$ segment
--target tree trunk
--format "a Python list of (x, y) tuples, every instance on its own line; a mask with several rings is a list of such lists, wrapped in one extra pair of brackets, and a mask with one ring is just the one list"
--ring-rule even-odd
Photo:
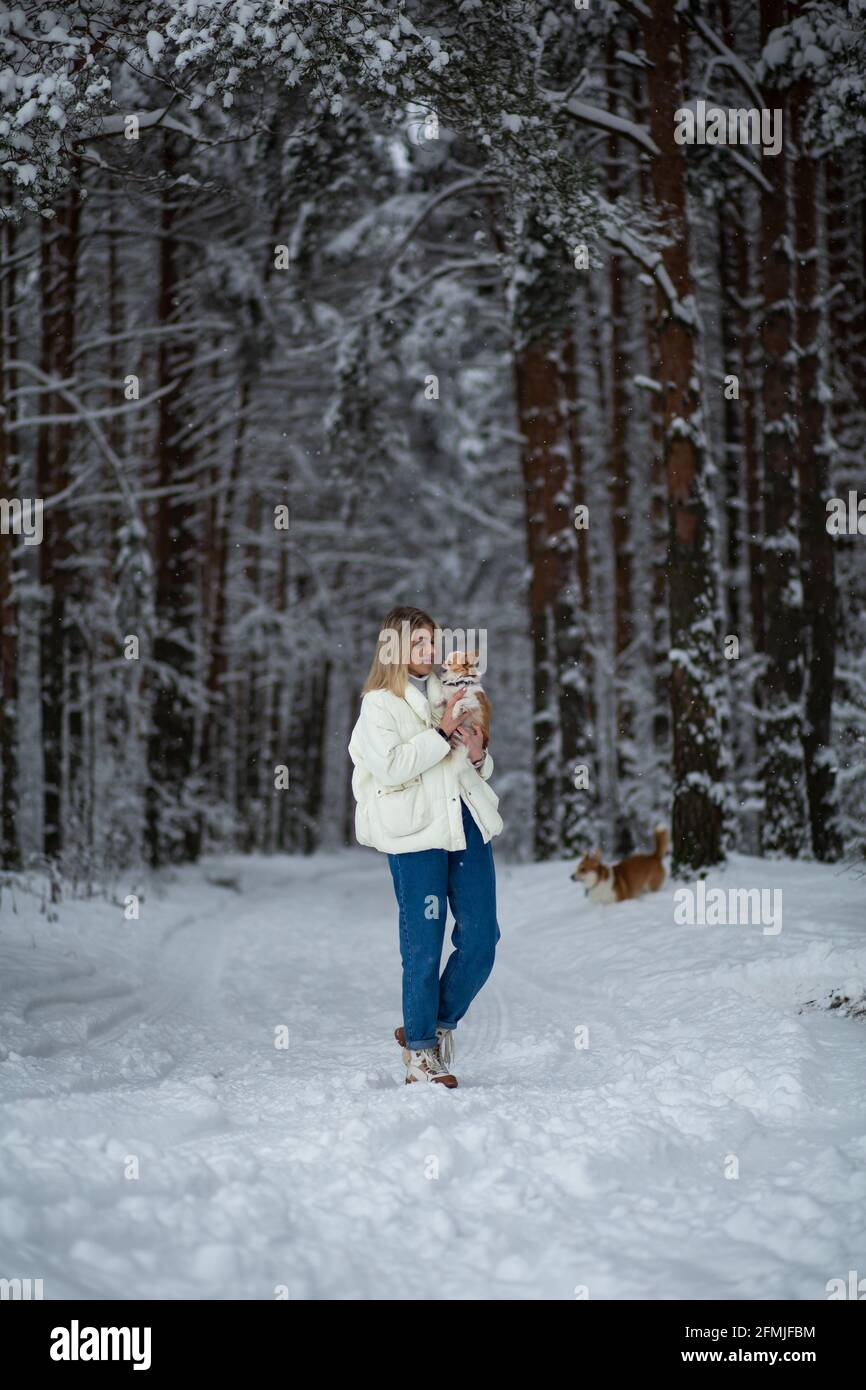
[[(0, 804), (0, 867), (7, 870), (19, 868), (17, 728), (18, 686), (18, 619), (14, 583), (13, 538), (4, 536), (0, 542), (0, 777), (2, 781), (2, 800)], [(0, 243), (7, 266), (0, 277), (0, 404), (0, 438), (0, 498), (10, 499), (21, 494), (16, 452), (13, 446), (14, 435), (7, 431), (15, 408), (13, 403), (17, 380), (15, 369), (7, 365), (8, 360), (17, 356), (17, 282), (14, 263), (16, 228), (8, 219), (0, 230)]]
[[(632, 407), (626, 342), (628, 330), (625, 271), (622, 256), (609, 253), (611, 350), (610, 357), (610, 418), (609, 481), (614, 567), (614, 616), (613, 689), (615, 708), (614, 726), (615, 800), (614, 850), (618, 857), (632, 853), (635, 845), (629, 812), (624, 804), (636, 778), (634, 759), (634, 716), (630, 690), (633, 632), (631, 522), (633, 507), (630, 491), (630, 463), (628, 447), (628, 417)], [(607, 196), (612, 205), (618, 200), (624, 183), (618, 161), (623, 157), (616, 138), (608, 141)], [(611, 113), (617, 115), (615, 40), (610, 37), (607, 47)]]
[[(176, 388), (159, 399), (157, 462), (159, 495), (155, 516), (155, 611), (153, 701), (148, 749), (146, 836), (150, 864), (157, 867), (171, 860), (191, 860), (198, 856), (201, 831), (195, 809), (189, 804), (196, 718), (192, 690), (195, 679), (194, 610), (195, 548), (190, 497), (169, 492), (186, 482), (192, 452), (184, 436), (189, 427), (185, 405), (193, 355), (186, 338), (176, 345), (163, 334), (158, 352), (158, 378), (160, 386), (174, 380)], [(167, 189), (162, 206), (159, 251), (159, 323), (164, 326), (177, 321), (180, 283), (179, 244), (173, 235), (176, 218), (172, 177), (176, 162), (170, 133), (165, 133), (163, 150)]]
[(830, 862), (839, 858), (842, 851), (836, 790), (835, 757), (832, 748), (832, 719), (837, 633), (837, 602), (833, 538), (827, 530), (825, 504), (830, 492), (830, 439), (822, 366), (817, 165), (802, 144), (804, 91), (797, 90), (792, 103), (797, 151), (795, 191), (798, 408), (797, 462), (800, 494), (800, 534), (804, 629), (807, 657), (806, 715), (803, 736), (812, 849), (818, 859)]
[(225, 679), (229, 668), (227, 627), (229, 606), (228, 585), (231, 538), (237, 527), (236, 504), (243, 457), (246, 415), (250, 397), (250, 381), (244, 377), (240, 385), (238, 401), (238, 417), (224, 493), (217, 503), (213, 542), (213, 564), (211, 576), (212, 611), (207, 648), (208, 666), (206, 680), (207, 712), (202, 731), (201, 768), (210, 785), (223, 793), (228, 784), (227, 769), (229, 754), (229, 741), (226, 736), (229, 725), (228, 703), (225, 688)]
[[(269, 694), (266, 679), (269, 659), (261, 654), (258, 641), (246, 657), (245, 670), (237, 688), (236, 763), (235, 805), (241, 834), (241, 846), (244, 852), (274, 848), (269, 840), (266, 807), (270, 808), (270, 798), (263, 795), (262, 770), (277, 761), (277, 749), (271, 747), (270, 723), (267, 717), (266, 701)], [(244, 558), (244, 577), (249, 594), (264, 606), (268, 595), (263, 590), (261, 555), (262, 537), (262, 513), (261, 496), (255, 479), (251, 479), (245, 512), (245, 531), (251, 539)]]
[(569, 359), (570, 303), (563, 250), (537, 226), (529, 225), (523, 240), (522, 257), (526, 280), (516, 298), (514, 314), (514, 368), (526, 510), (530, 579), (529, 602), (534, 664), (534, 714), (535, 854), (538, 859), (554, 858), (561, 850), (563, 785), (567, 785), (567, 852), (572, 852), (584, 838), (585, 794), (569, 780), (581, 758), (582, 732), (586, 719), (585, 699), (578, 666), (580, 635), (577, 546), (574, 525), (574, 491), (569, 388), (573, 366)]
[[(60, 588), (59, 610), (62, 614), (63, 668), (66, 688), (61, 698), (61, 708), (65, 701), (65, 793), (60, 802), (63, 818), (63, 848), (72, 843), (87, 856), (88, 794), (85, 705), (88, 695), (87, 673), (89, 640), (83, 620), (85, 598), (83, 568), (80, 557), (82, 538), (73, 528), (74, 505), (63, 504), (65, 516), (61, 531), (56, 582)], [(81, 163), (77, 158), (73, 165), (73, 180), (64, 217), (64, 231), (58, 246), (61, 266), (59, 332), (55, 370), (61, 379), (70, 376), (77, 333), (80, 236), (82, 205), (80, 191)], [(77, 425), (72, 419), (57, 423), (54, 442), (54, 466), (58, 480), (72, 481), (72, 454)], [(57, 401), (64, 414), (69, 415), (68, 402)]]
[[(577, 854), (596, 841), (598, 832), (599, 781), (595, 731), (593, 654), (590, 612), (589, 528), (575, 525), (570, 530), (560, 558), (569, 565), (577, 581), (569, 614), (561, 619), (562, 631), (567, 634), (567, 642), (559, 646), (561, 682), (564, 695), (559, 699), (563, 750), (561, 847), (567, 854)], [(566, 406), (571, 469), (570, 488), (572, 517), (578, 521), (578, 508), (588, 505), (585, 472), (586, 467), (579, 410), (579, 384), (574, 330), (570, 327), (564, 338), (562, 387)], [(588, 784), (584, 789), (581, 768), (587, 768)], [(563, 589), (569, 590), (568, 576), (562, 576)]]
[(863, 198), (858, 166), (837, 153), (826, 160), (827, 249), (830, 339), (834, 358), (834, 376), (832, 384), (832, 433), (839, 446), (837, 481), (843, 495), (849, 487), (857, 488), (862, 476), (862, 453), (866, 431), (866, 417), (861, 388), (866, 359), (866, 246), (860, 244), (858, 229), (866, 242), (866, 216), (861, 205), (858, 218), (857, 202)]
[(725, 543), (726, 593), (726, 615), (727, 631), (743, 639), (743, 612), (741, 606), (741, 566), (743, 542), (744, 449), (743, 418), (752, 405), (746, 398), (746, 368), (741, 356), (741, 344), (737, 342), (734, 286), (739, 260), (744, 251), (741, 240), (743, 232), (733, 205), (729, 204), (719, 216), (719, 292), (720, 330), (724, 376), (736, 375), (739, 385), (737, 399), (725, 390), (723, 419), (724, 431), (722, 472), (724, 478), (726, 534)]
[[(763, 314), (761, 326), (762, 358), (764, 493), (764, 592), (766, 633), (760, 728), (764, 798), (762, 846), (766, 853), (797, 856), (806, 848), (805, 772), (802, 749), (802, 698), (803, 692), (802, 611), (794, 438), (795, 403), (793, 362), (791, 244), (788, 216), (788, 158), (783, 148), (776, 157), (761, 162), (772, 191), (762, 193), (761, 244)], [(761, 0), (761, 37), (765, 43), (771, 30), (785, 22), (785, 0)], [(772, 109), (785, 107), (783, 91), (765, 88), (765, 99)]]
[[(43, 848), (47, 860), (57, 860), (64, 846), (63, 771), (65, 699), (68, 690), (67, 661), (76, 646), (68, 629), (73, 582), (68, 503), (64, 502), (45, 515), (43, 540), (39, 548), (39, 576), (41, 592), (40, 649), (43, 779)], [(57, 217), (57, 232), (49, 224), (42, 228), (40, 279), (42, 306), (41, 370), (50, 378), (64, 378), (69, 371), (74, 343), (80, 201), (77, 179), (73, 179)], [(69, 485), (71, 429), (70, 423), (46, 424), (38, 426), (36, 457), (37, 495), (48, 502)], [(44, 414), (68, 413), (68, 403), (48, 389), (42, 396)]]
[(737, 301), (737, 335), (739, 340), (741, 370), (740, 391), (743, 461), (746, 512), (749, 627), (753, 652), (763, 652), (765, 643), (764, 592), (763, 588), (764, 562), (762, 493), (763, 487), (762, 462), (755, 421), (757, 402), (754, 384), (756, 348), (753, 302), (753, 283), (749, 248), (748, 227), (743, 223), (737, 243), (738, 251), (736, 267)]
[(641, 20), (649, 69), (651, 135), (660, 152), (650, 160), (654, 201), (669, 222), (663, 264), (678, 301), (675, 313), (659, 291), (658, 331), (665, 432), (664, 445), (669, 517), (669, 584), (674, 781), (673, 832), (673, 869), (677, 875), (722, 861), (725, 790), (722, 785), (720, 657), (714, 548), (706, 485), (698, 359), (689, 254), (686, 196), (686, 154), (674, 140), (674, 113), (682, 104), (679, 17), (667, 0), (652, 0)]

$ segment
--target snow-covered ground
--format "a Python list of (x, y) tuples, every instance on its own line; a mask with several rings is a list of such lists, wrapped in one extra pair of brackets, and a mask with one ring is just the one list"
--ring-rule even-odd
[[(826, 1281), (866, 1269), (866, 1021), (801, 1006), (840, 989), (856, 997), (866, 986), (866, 883), (848, 871), (738, 859), (711, 884), (783, 888), (783, 928), (776, 936), (756, 926), (678, 927), (670, 884), (653, 898), (612, 908), (590, 907), (562, 864), (497, 868), (502, 936), (495, 972), (456, 1033), (458, 1089), (405, 1084), (392, 1029), (401, 1019), (395, 907), (386, 862), (372, 850), (308, 858), (223, 859), (150, 885), (137, 923), (104, 901), (62, 903), (52, 923), (27, 893), (4, 894), (0, 911), (0, 1101), (0, 1277), (43, 1278), (45, 1297), (270, 1299), (283, 1287), (293, 1299), (573, 1299), (583, 1286), (591, 1298), (826, 1299)], [(237, 874), (241, 892), (205, 881)], [(290, 1031), (288, 1050), (273, 1045), (282, 1025)]]

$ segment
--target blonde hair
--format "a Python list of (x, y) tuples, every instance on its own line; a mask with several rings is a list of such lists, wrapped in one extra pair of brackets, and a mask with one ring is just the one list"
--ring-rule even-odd
[[(384, 689), (402, 698), (408, 682), (408, 664), (409, 652), (404, 649), (401, 641), (404, 631), (404, 624), (408, 624), (409, 636), (418, 629), (427, 628), (435, 638), (437, 626), (432, 617), (424, 611), (410, 606), (400, 606), (392, 609), (383, 620), (378, 637), (376, 651), (361, 694)], [(385, 651), (392, 653), (395, 642), (400, 643), (400, 659), (395, 661), (392, 654), (386, 659), (382, 656)]]

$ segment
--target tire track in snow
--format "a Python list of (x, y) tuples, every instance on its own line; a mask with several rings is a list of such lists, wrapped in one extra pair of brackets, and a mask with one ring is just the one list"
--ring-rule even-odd
[[(52, 1012), (63, 1010), (62, 1019), (68, 1023), (70, 1006), (78, 1005), (83, 1012), (92, 1004), (117, 1004), (104, 1015), (82, 1019), (78, 1038), (42, 1036), (13, 1049), (19, 1056), (50, 1060), (72, 1068), (107, 1052), (135, 1031), (145, 1031), (173, 1020), (199, 1022), (209, 1000), (215, 999), (225, 965), (232, 914), (215, 912), (212, 903), (206, 910), (188, 913), (162, 931), (153, 949), (143, 956), (137, 967), (145, 979), (137, 983), (98, 984), (77, 990), (67, 986), (86, 974), (92, 981), (95, 971), (71, 973), (54, 993), (43, 992), (26, 1002), (21, 1013), (24, 1024), (52, 1023)], [(104, 1092), (118, 1085), (129, 1087), (156, 1084), (176, 1070), (176, 1060), (167, 1053), (164, 1061), (150, 1061), (148, 1076), (137, 1082), (129, 1076), (122, 1058), (106, 1073), (101, 1059), (99, 1075), (84, 1075), (72, 1069), (67, 1090), (75, 1094)], [(45, 1088), (15, 1091), (14, 1101), (36, 1099), (52, 1093), (57, 1081), (46, 1077)], [(212, 1010), (208, 1022), (214, 1026)]]

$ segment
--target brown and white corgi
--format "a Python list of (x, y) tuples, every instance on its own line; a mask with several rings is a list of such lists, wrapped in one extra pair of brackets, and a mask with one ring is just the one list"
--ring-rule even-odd
[(649, 891), (658, 891), (664, 882), (665, 870), (662, 861), (668, 847), (669, 837), (666, 828), (656, 827), (655, 832), (655, 849), (652, 855), (631, 855), (611, 867), (602, 862), (600, 849), (596, 849), (579, 860), (571, 879), (584, 884), (587, 898), (596, 903), (609, 904), (639, 897)]

